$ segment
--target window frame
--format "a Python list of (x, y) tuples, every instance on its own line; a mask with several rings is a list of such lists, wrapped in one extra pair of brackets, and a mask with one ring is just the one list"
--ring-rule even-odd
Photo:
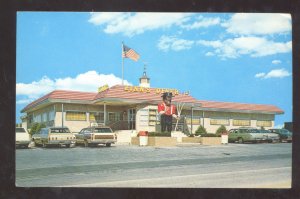
[[(218, 126), (222, 125), (226, 126), (230, 126), (230, 119), (228, 118), (210, 118), (210, 125), (218, 125)], [(212, 124), (212, 120), (226, 120), (227, 122), (227, 124), (218, 123), (214, 124)]]
[[(73, 111), (65, 111), (65, 120), (68, 121), (87, 121), (87, 115), (85, 111), (75, 111), (71, 110)], [(74, 113), (72, 114), (79, 113), (83, 113), (81, 114), (85, 113), (84, 114), (85, 119), (83, 120), (82, 118), (82, 120), (77, 118), (73, 119), (68, 118), (68, 114), (70, 113)]]
[[(259, 127), (272, 127), (272, 120), (257, 120), (256, 122), (256, 126)], [(270, 124), (268, 125), (258, 125), (259, 122), (263, 122), (262, 123), (266, 122), (270, 122)]]
[[(233, 119), (232, 122), (232, 126), (251, 126), (251, 120), (249, 119)], [(244, 121), (248, 121), (249, 124), (242, 124), (238, 123), (240, 124), (235, 124), (235, 121), (240, 121), (238, 122)]]

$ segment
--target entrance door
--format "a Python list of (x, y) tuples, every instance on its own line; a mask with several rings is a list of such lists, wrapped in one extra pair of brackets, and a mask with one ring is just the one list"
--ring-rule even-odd
[(131, 130), (135, 130), (136, 118), (135, 120), (136, 116), (136, 110), (134, 109), (128, 109), (128, 129)]

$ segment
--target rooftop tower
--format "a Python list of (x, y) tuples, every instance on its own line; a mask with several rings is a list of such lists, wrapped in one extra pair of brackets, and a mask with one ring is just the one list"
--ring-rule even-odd
[(146, 64), (144, 64), (144, 70), (143, 75), (140, 79), (139, 77), (139, 82), (140, 82), (139, 86), (142, 87), (150, 88), (150, 79), (151, 78), (147, 77), (146, 72)]

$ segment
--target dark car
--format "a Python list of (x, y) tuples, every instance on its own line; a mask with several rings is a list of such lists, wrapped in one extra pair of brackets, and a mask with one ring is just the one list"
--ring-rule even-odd
[(107, 146), (108, 147), (112, 145), (110, 144), (117, 142), (117, 137), (110, 127), (106, 126), (101, 126), (99, 127), (91, 127), (83, 128), (79, 133), (75, 135), (76, 137), (76, 143), (79, 144), (84, 144), (84, 146), (96, 146), (100, 144), (103, 144)]
[(279, 135), (280, 139), (281, 142), (285, 141), (288, 142), (292, 142), (292, 134), (294, 134), (286, 129), (268, 129), (273, 133), (275, 133)]

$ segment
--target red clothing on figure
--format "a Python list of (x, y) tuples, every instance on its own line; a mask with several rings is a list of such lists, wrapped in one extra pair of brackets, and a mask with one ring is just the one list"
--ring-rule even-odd
[(177, 115), (177, 113), (176, 106), (172, 104), (169, 106), (165, 105), (165, 103), (162, 103), (158, 104), (158, 113), (162, 112), (160, 111), (165, 111), (165, 113), (163, 114), (168, 115), (173, 115), (173, 114)]

